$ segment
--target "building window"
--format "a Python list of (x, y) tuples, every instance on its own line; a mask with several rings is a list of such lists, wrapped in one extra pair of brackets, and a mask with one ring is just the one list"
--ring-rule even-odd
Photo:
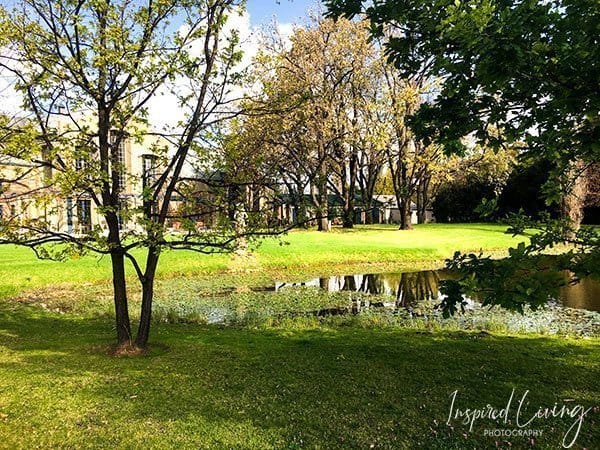
[(115, 159), (114, 162), (117, 166), (118, 178), (118, 186), (120, 191), (123, 191), (125, 188), (126, 161), (125, 148), (125, 134), (120, 131), (113, 130), (110, 134), (110, 139), (114, 154)]
[(85, 159), (83, 158), (77, 158), (75, 161), (75, 170), (78, 171), (82, 171), (86, 169), (87, 168), (87, 164)]
[(152, 186), (156, 181), (156, 155), (142, 155), (143, 175), (143, 186), (144, 188)]
[(67, 198), (66, 202), (67, 204), (66, 208), (67, 208), (66, 212), (67, 218), (67, 229), (70, 234), (73, 230), (73, 201), (71, 198)]
[(77, 216), (79, 227), (80, 232), (85, 233), (91, 231), (91, 227), (92, 223), (91, 218), (91, 200), (87, 199), (77, 199)]

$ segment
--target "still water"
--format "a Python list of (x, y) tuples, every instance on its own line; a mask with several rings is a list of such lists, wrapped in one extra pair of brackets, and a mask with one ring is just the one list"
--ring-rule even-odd
[[(439, 289), (439, 282), (453, 277), (448, 271), (440, 270), (436, 271), (373, 274), (358, 274), (317, 278), (295, 283), (280, 282), (275, 284), (274, 291), (284, 289), (304, 286), (309, 287), (317, 287), (329, 292), (345, 291), (387, 295), (394, 298), (396, 307), (414, 307), (419, 301), (428, 300), (441, 300)], [(566, 307), (596, 311), (600, 311), (600, 282), (592, 279), (584, 279), (577, 284), (570, 286), (566, 286), (560, 289), (559, 297), (556, 301)]]

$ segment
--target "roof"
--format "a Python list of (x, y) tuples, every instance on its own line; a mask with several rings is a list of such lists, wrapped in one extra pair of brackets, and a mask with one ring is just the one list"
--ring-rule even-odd
[(396, 195), (378, 194), (380, 195), (375, 195), (373, 196), (373, 200), (381, 204), (381, 205), (385, 205), (391, 207), (396, 207), (397, 205), (397, 200), (395, 196)]

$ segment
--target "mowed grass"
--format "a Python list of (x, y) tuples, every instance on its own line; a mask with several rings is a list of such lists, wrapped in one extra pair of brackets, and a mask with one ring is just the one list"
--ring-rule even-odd
[[(258, 259), (265, 266), (325, 265), (334, 264), (390, 262), (405, 263), (420, 261), (438, 261), (451, 256), (455, 250), (469, 251), (506, 249), (509, 245), (513, 245), (525, 239), (521, 237), (514, 238), (506, 233), (506, 226), (491, 224), (428, 224), (416, 226), (413, 230), (399, 230), (393, 225), (359, 226), (349, 230), (338, 228), (329, 233), (321, 233), (314, 231), (294, 231), (281, 239), (284, 243), (283, 250), (271, 242), (258, 249)], [(285, 245), (286, 240), (290, 245)]]
[[(39, 288), (38, 296), (51, 293), (67, 306), (78, 303), (110, 305), (109, 259), (88, 256), (62, 263), (39, 261), (27, 250), (0, 246), (0, 300), (0, 448), (248, 449), (361, 448), (428, 449), (531, 448), (528, 437), (486, 437), (485, 429), (513, 429), (519, 399), (528, 391), (528, 405), (519, 418), (529, 420), (539, 408), (579, 404), (591, 409), (584, 420), (574, 448), (596, 448), (600, 440), (600, 339), (515, 335), (405, 328), (349, 321), (285, 320), (267, 326), (252, 322), (229, 326), (159, 321), (153, 325), (149, 353), (135, 357), (110, 357), (109, 348), (114, 339), (112, 313), (78, 314), (76, 308), (65, 314), (9, 300), (10, 296)], [(397, 231), (394, 226), (360, 227), (323, 234), (315, 231), (294, 231), (278, 240), (266, 240), (247, 258), (168, 251), (162, 257), (156, 302), (178, 302), (177, 296), (197, 299), (198, 292), (268, 277), (293, 277), (313, 273), (343, 273), (438, 267), (456, 250), (499, 252), (523, 239), (506, 236), (503, 225), (422, 225), (411, 231)], [(509, 425), (490, 420), (477, 420), (472, 430), (456, 418), (447, 425), (452, 393), (457, 390), (457, 406), (462, 410), (491, 406), (504, 408), (514, 388), (515, 394)], [(559, 448), (575, 419), (565, 416), (535, 420), (530, 428), (543, 433), (535, 439), (535, 448)], [(293, 296), (298, 308), (320, 308), (319, 298)], [(241, 291), (239, 300), (255, 301), (254, 294)]]
[[(506, 226), (489, 224), (428, 224), (416, 226), (412, 231), (399, 231), (396, 226), (359, 226), (351, 230), (336, 228), (331, 233), (320, 233), (316, 231), (295, 230), (281, 237), (264, 239), (258, 247), (253, 249), (252, 260), (233, 261), (229, 255), (205, 255), (187, 251), (168, 251), (163, 253), (159, 266), (159, 278), (201, 275), (248, 270), (290, 274), (306, 272), (329, 274), (335, 272), (400, 270), (442, 267), (444, 258), (450, 257), (455, 250), (470, 251), (500, 251), (523, 240), (523, 237), (513, 237), (505, 233)], [(0, 246), (0, 298), (7, 298), (27, 289), (63, 283), (80, 284), (110, 279), (110, 259), (106, 256), (91, 255), (63, 262), (39, 261), (30, 249), (8, 246)], [(128, 266), (129, 274), (133, 276), (133, 268)], [(143, 252), (138, 250), (137, 255), (143, 259)]]
[[(0, 300), (0, 448), (26, 448), (237, 448), (241, 449), (360, 448), (432, 449), (531, 448), (528, 437), (497, 438), (483, 435), (486, 428), (513, 429), (519, 399), (529, 389), (528, 404), (521, 414), (521, 421), (529, 420), (539, 407), (581, 404), (587, 408), (600, 405), (600, 341), (528, 336), (495, 336), (487, 334), (364, 329), (349, 327), (258, 330), (195, 325), (163, 325), (156, 328), (150, 353), (136, 358), (115, 358), (106, 355), (106, 344), (114, 338), (109, 320), (68, 317)], [(505, 407), (513, 388), (516, 392), (507, 425), (490, 420), (477, 420), (472, 431), (457, 419), (447, 425), (451, 393), (458, 389), (456, 408)], [(529, 428), (544, 432), (535, 439), (535, 448), (558, 449), (574, 418), (536, 419)], [(597, 409), (587, 413), (574, 448), (597, 448), (600, 441), (600, 414)]]

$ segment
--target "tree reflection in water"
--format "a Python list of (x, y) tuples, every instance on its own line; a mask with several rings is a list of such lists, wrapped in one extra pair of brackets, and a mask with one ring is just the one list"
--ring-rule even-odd
[(421, 271), (415, 272), (376, 274), (364, 274), (337, 276), (318, 278), (299, 283), (280, 283), (276, 284), (276, 290), (286, 287), (313, 286), (318, 287), (328, 292), (338, 292), (342, 291), (357, 292), (372, 294), (383, 294), (395, 297), (395, 307), (412, 307), (421, 300), (434, 300), (439, 298), (439, 282), (446, 277), (444, 273), (439, 271)]
[[(440, 270), (438, 271), (428, 271), (397, 273), (347, 275), (318, 278), (298, 283), (278, 283), (274, 286), (276, 291), (282, 288), (303, 286), (320, 288), (328, 292), (360, 292), (370, 294), (381, 294), (390, 296), (393, 302), (377, 303), (367, 302), (372, 306), (382, 306), (412, 309), (420, 302), (426, 300), (441, 300), (439, 289), (440, 282), (452, 278), (452, 274), (447, 271)], [(561, 289), (558, 301), (563, 305), (568, 307), (596, 311), (600, 311), (600, 282), (592, 279), (584, 279), (581, 283)], [(473, 300), (477, 301), (478, 297), (474, 295)]]
[(423, 271), (419, 272), (409, 272), (401, 274), (396, 296), (397, 307), (414, 307), (418, 301), (437, 299), (439, 295), (438, 286), (440, 279), (438, 272), (434, 271)]

